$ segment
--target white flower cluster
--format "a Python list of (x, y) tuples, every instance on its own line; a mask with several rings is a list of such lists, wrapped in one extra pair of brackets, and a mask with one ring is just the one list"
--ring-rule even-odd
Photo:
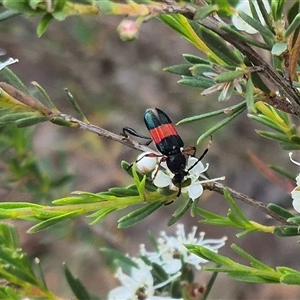
[[(166, 163), (164, 162), (159, 163), (160, 157), (152, 157), (147, 156), (148, 152), (140, 154), (137, 160), (137, 168), (140, 172), (144, 173), (148, 173), (152, 172), (152, 175), (151, 175), (154, 185), (159, 188), (169, 187), (171, 190), (178, 191), (178, 187), (173, 184), (172, 180), (174, 175), (168, 168)], [(222, 177), (211, 179), (203, 180), (199, 180), (200, 175), (207, 171), (209, 164), (203, 165), (202, 162), (198, 162), (188, 173), (184, 179), (184, 181), (190, 180), (190, 184), (186, 186), (181, 188), (181, 193), (187, 193), (189, 197), (193, 200), (197, 199), (201, 196), (203, 192), (203, 188), (202, 184), (219, 180), (224, 180), (226, 177)], [(195, 164), (198, 160), (197, 158), (192, 156), (188, 156), (187, 164), (185, 170), (187, 170)]]
[[(155, 295), (157, 289), (165, 286), (179, 277), (180, 277), (183, 264), (188, 264), (194, 266), (197, 270), (201, 269), (201, 265), (207, 263), (207, 261), (193, 254), (189, 253), (183, 244), (191, 244), (205, 247), (213, 251), (217, 252), (218, 249), (225, 245), (226, 237), (218, 239), (204, 239), (205, 234), (202, 231), (197, 239), (196, 235), (197, 227), (193, 227), (192, 231), (186, 235), (183, 224), (178, 224), (177, 229), (176, 236), (169, 236), (164, 232), (161, 233), (161, 237), (157, 241), (157, 252), (149, 252), (145, 249), (145, 245), (140, 245), (140, 250), (141, 258), (137, 258), (133, 259), (138, 266), (138, 268), (132, 267), (130, 275), (126, 275), (120, 267), (118, 270), (116, 276), (122, 285), (109, 292), (108, 299), (111, 300), (145, 299), (162, 300), (173, 300), (167, 295)], [(154, 279), (151, 272), (151, 266), (144, 262), (147, 261), (160, 265), (169, 276), (167, 280), (154, 285)]]

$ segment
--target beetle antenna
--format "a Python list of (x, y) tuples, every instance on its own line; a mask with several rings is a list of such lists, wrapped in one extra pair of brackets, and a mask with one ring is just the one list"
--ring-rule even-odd
[(188, 172), (196, 166), (205, 156), (207, 154), (212, 143), (212, 136), (210, 136), (210, 139), (206, 149), (205, 149), (203, 153), (198, 159), (187, 171)]

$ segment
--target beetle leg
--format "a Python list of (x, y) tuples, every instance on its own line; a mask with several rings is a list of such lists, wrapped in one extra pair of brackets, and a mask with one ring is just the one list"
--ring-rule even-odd
[(140, 138), (149, 140), (144, 144), (147, 146), (152, 142), (152, 139), (149, 137), (147, 137), (138, 133), (137, 131), (132, 128), (128, 127), (123, 127), (122, 132), (123, 130), (122, 134), (124, 137), (124, 139), (128, 139), (129, 138), (129, 134), (130, 135)]

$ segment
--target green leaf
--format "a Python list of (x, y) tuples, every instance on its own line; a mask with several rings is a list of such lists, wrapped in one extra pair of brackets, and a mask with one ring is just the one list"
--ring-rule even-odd
[(279, 124), (274, 120), (270, 119), (270, 118), (265, 116), (261, 114), (256, 115), (252, 114), (248, 114), (248, 117), (256, 121), (281, 133), (285, 135), (286, 133), (286, 128), (282, 128), (281, 124)]
[[(288, 11), (287, 15), (288, 23), (289, 24), (293, 23), (293, 22), (297, 15), (300, 11), (300, 6), (299, 1), (294, 1), (294, 3), (293, 3)], [(299, 34), (300, 30), (300, 28), (297, 28), (293, 33), (293, 38), (291, 46), (294, 46), (298, 39)]]
[(227, 26), (221, 26), (221, 29), (227, 32), (231, 35), (231, 38), (235, 38), (240, 41), (243, 42), (247, 43), (247, 44), (255, 46), (259, 48), (267, 50), (271, 50), (272, 46), (273, 45), (268, 45), (260, 42), (260, 41), (253, 39), (239, 32), (235, 27)]
[(299, 29), (300, 23), (300, 13), (298, 13), (294, 18), (292, 22), (286, 30), (285, 33), (285, 35), (286, 39), (290, 35), (297, 29)]
[(194, 22), (191, 21), (190, 24), (195, 31), (199, 36), (212, 51), (213, 53), (228, 65), (231, 66), (239, 66), (243, 63), (242, 62), (232, 49), (230, 49), (224, 40), (220, 36), (208, 29), (204, 27), (199, 25), (198, 23)]
[(235, 265), (235, 262), (232, 260), (226, 257), (216, 253), (212, 251), (205, 247), (193, 245), (184, 245), (189, 251), (190, 252), (196, 255), (205, 259), (222, 265), (231, 266)]
[(38, 209), (44, 207), (42, 206), (34, 203), (20, 202), (0, 202), (0, 208), (5, 209), (10, 209), (27, 208), (36, 208)]
[(96, 219), (88, 224), (90, 225), (94, 225), (104, 218), (105, 217), (111, 213), (117, 210), (116, 208), (104, 208), (94, 213), (87, 216), (89, 218), (93, 218)]
[(29, 93), (27, 88), (23, 83), (19, 77), (12, 71), (7, 67), (3, 68), (0, 73), (2, 79), (7, 83), (10, 84), (13, 86), (26, 94), (28, 94)]
[(166, 203), (158, 200), (147, 205), (146, 206), (136, 210), (123, 217), (118, 220), (118, 228), (127, 228), (138, 223), (147, 217), (158, 209)]
[(37, 12), (37, 11), (31, 8), (29, 4), (28, 6), (28, 1), (24, 0), (13, 1), (11, 0), (3, 0), (3, 6), (9, 9), (20, 12), (21, 13), (25, 13), (36, 14)]
[(268, 209), (269, 209), (274, 212), (278, 215), (279, 215), (286, 219), (293, 217), (295, 216), (291, 213), (291, 212), (276, 204), (272, 203), (271, 203), (267, 205)]
[[(53, 200), (52, 203), (56, 205), (60, 205), (77, 204), (89, 203), (93, 203), (106, 200), (104, 199), (103, 195), (94, 194), (90, 193), (92, 194), (86, 194), (73, 196), (61, 198), (59, 199)], [(106, 196), (107, 198), (111, 195), (107, 196), (109, 195)]]
[(271, 91), (270, 90), (261, 78), (259, 74), (257, 72), (253, 72), (251, 75), (252, 81), (254, 86), (259, 89), (263, 92), (267, 94), (270, 94)]
[[(280, 56), (281, 55), (286, 51), (288, 46), (287, 43), (277, 43), (273, 45), (271, 52), (272, 55)], [(300, 19), (299, 20), (300, 22)]]
[[(2, 22), (11, 18), (21, 15), (21, 14), (22, 13), (11, 10), (7, 10), (1, 13), (0, 14), (0, 22)], [(0, 298), (1, 300), (1, 296)]]
[(172, 216), (169, 220), (167, 224), (169, 226), (170, 226), (176, 223), (185, 213), (191, 206), (193, 204), (193, 200), (189, 199), (189, 200), (183, 202), (182, 205), (180, 205), (172, 215)]
[(14, 123), (15, 121), (29, 118), (33, 117), (35, 118), (37, 117), (37, 113), (35, 112), (21, 112), (19, 113), (12, 113), (1, 116), (0, 117), (0, 124), (3, 125), (11, 123)]
[(204, 139), (210, 136), (215, 132), (226, 125), (226, 124), (230, 122), (234, 119), (246, 109), (246, 104), (245, 107), (243, 107), (236, 111), (226, 118), (219, 122), (214, 126), (212, 127), (198, 138), (197, 143), (197, 144), (201, 143)]
[(58, 216), (53, 217), (45, 221), (43, 221), (31, 227), (27, 232), (28, 233), (35, 233), (49, 227), (54, 225), (63, 220), (80, 215), (83, 212), (80, 210), (76, 211), (75, 211), (62, 214)]
[(110, 188), (109, 191), (113, 196), (120, 197), (137, 196), (139, 195), (139, 192), (135, 189), (129, 189), (125, 188), (113, 187), (114, 188)]
[(1, 245), (9, 248), (16, 249), (20, 247), (19, 243), (19, 239), (17, 231), (15, 227), (11, 225), (5, 224), (0, 224), (0, 237)]
[(189, 54), (182, 54), (185, 60), (190, 63), (193, 64), (205, 64), (210, 65), (210, 61), (207, 60), (203, 58), (199, 57), (195, 55)]
[(73, 276), (70, 271), (64, 263), (64, 272), (68, 283), (74, 294), (78, 300), (92, 300), (92, 297), (91, 297), (86, 289), (80, 281), (80, 280), (74, 277)]
[(246, 95), (247, 107), (249, 113), (256, 113), (257, 111), (255, 107), (254, 92), (253, 85), (251, 77), (249, 77), (247, 81), (246, 91)]
[(279, 281), (279, 280), (271, 278), (265, 278), (261, 276), (258, 275), (248, 274), (244, 272), (238, 272), (233, 271), (235, 272), (229, 272), (228, 275), (229, 277), (238, 281), (248, 282), (253, 283), (259, 283), (263, 284), (270, 283), (278, 283)]
[(290, 142), (290, 138), (284, 135), (276, 133), (264, 131), (258, 130), (256, 130), (257, 133), (262, 136), (266, 138), (276, 140), (281, 142), (288, 143)]
[(272, 18), (272, 21), (268, 11), (266, 9), (265, 5), (265, 1), (261, 0), (257, 0), (257, 3), (259, 7), (261, 14), (262, 15), (266, 25), (270, 31), (274, 34), (276, 34), (275, 33), (272, 22), (273, 20)]
[(49, 106), (53, 112), (54, 113), (58, 114), (59, 113), (60, 113), (54, 104), (51, 100), (45, 89), (38, 83), (36, 81), (32, 82), (32, 83), (41, 95), (46, 101)]
[(216, 76), (214, 79), (215, 82), (218, 83), (230, 82), (237, 78), (239, 78), (243, 76), (247, 73), (248, 73), (248, 70), (234, 70), (236, 71), (232, 71), (224, 72)]
[(270, 267), (264, 263), (258, 260), (241, 248), (236, 245), (237, 244), (232, 244), (231, 247), (234, 251), (244, 258), (250, 262), (251, 262), (251, 265), (257, 269), (273, 272), (274, 272), (274, 269)]
[(29, 117), (19, 120), (18, 119), (15, 123), (17, 127), (21, 128), (30, 126), (35, 125), (39, 123), (48, 121), (52, 118), (48, 116), (35, 116), (33, 117)]
[(54, 4), (54, 10), (55, 12), (62, 11), (64, 8), (67, 2), (67, 0), (58, 0), (60, 1), (55, 1)]
[(20, 300), (20, 295), (15, 290), (15, 288), (12, 288), (8, 286), (3, 287), (2, 285), (0, 288), (0, 299), (15, 300)]
[[(272, 32), (267, 28), (261, 24), (261, 22), (255, 19), (254, 19), (247, 14), (242, 11), (238, 11), (239, 16), (247, 23), (258, 31), (265, 40), (266, 41), (268, 42), (268, 39), (273, 40), (274, 38), (274, 36)], [(269, 45), (271, 44), (269, 43), (268, 43)]]
[(227, 188), (225, 188), (223, 192), (224, 194), (224, 196), (228, 202), (234, 214), (235, 215), (239, 218), (238, 219), (242, 221), (243, 223), (250, 224), (250, 223), (247, 217), (243, 214), (242, 210), (241, 210), (233, 199), (229, 192)]
[(204, 119), (209, 118), (213, 116), (224, 114), (232, 113), (239, 110), (240, 109), (245, 107), (246, 101), (244, 101), (242, 102), (237, 104), (230, 107), (224, 108), (220, 110), (218, 110), (203, 114), (190, 117), (181, 120), (175, 125), (183, 124), (191, 122), (198, 121)]
[[(205, 73), (215, 73), (216, 75), (216, 71), (211, 65), (203, 64), (198, 64), (191, 66), (190, 69), (191, 74), (195, 77), (202, 78), (200, 77), (209, 78), (202, 74)], [(209, 79), (213, 82), (213, 86), (215, 83), (216, 82), (212, 79)]]
[(298, 285), (299, 287), (300, 283), (300, 275), (298, 274), (299, 275), (293, 274), (287, 274), (283, 275), (280, 279), (280, 282), (283, 284), (294, 285)]
[(271, 0), (271, 7), (272, 15), (275, 21), (281, 20), (283, 11), (284, 5), (286, 1), (284, 0)]
[(199, 88), (206, 89), (214, 85), (215, 85), (215, 83), (212, 79), (205, 77), (199, 77), (195, 78), (193, 77), (183, 76), (181, 80), (178, 81), (179, 84), (183, 84), (188, 86), (195, 87)]
[(164, 71), (175, 74), (179, 75), (192, 76), (190, 69), (193, 65), (194, 64), (179, 64), (181, 65), (176, 65), (165, 68), (162, 70)]
[(279, 235), (277, 236), (285, 237), (296, 236), (300, 235), (299, 226), (279, 226), (274, 229), (274, 234)]

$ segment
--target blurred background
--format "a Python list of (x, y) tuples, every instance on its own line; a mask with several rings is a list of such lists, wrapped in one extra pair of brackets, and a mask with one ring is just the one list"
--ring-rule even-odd
[[(182, 53), (201, 55), (189, 43), (157, 20), (149, 21), (142, 26), (139, 39), (131, 43), (122, 42), (117, 34), (116, 27), (122, 19), (117, 17), (92, 16), (70, 18), (61, 23), (54, 21), (41, 39), (36, 36), (37, 20), (20, 16), (1, 23), (0, 47), (6, 51), (8, 56), (19, 59), (20, 63), (10, 66), (29, 88), (31, 81), (36, 81), (43, 86), (59, 109), (66, 114), (75, 114), (68, 102), (63, 88), (68, 88), (77, 100), (90, 122), (116, 133), (121, 133), (123, 126), (133, 127), (142, 134), (148, 135), (143, 120), (143, 112), (150, 107), (158, 107), (165, 111), (175, 123), (184, 117), (200, 114), (232, 105), (242, 99), (231, 99), (225, 103), (217, 101), (218, 94), (202, 98), (200, 89), (178, 85), (179, 77), (162, 71), (164, 67), (183, 63)], [(74, 275), (80, 278), (89, 291), (104, 298), (108, 291), (120, 284), (114, 279), (109, 260), (99, 249), (103, 247), (110, 247), (137, 257), (140, 243), (144, 243), (150, 251), (148, 229), (156, 236), (163, 230), (170, 234), (175, 234), (176, 225), (167, 228), (167, 222), (181, 200), (162, 208), (142, 222), (128, 229), (122, 230), (117, 229), (117, 221), (126, 211), (116, 212), (94, 226), (89, 225), (90, 220), (84, 217), (69, 221), (37, 234), (30, 235), (25, 232), (32, 224), (14, 221), (19, 228), (23, 248), (32, 258), (39, 257), (45, 272), (48, 286), (59, 295), (68, 299), (72, 296), (62, 272), (62, 262), (66, 263)], [(60, 127), (50, 123), (42, 123), (34, 128), (33, 151), (41, 162), (46, 160), (51, 162), (51, 168), (66, 170), (74, 176), (67, 188), (56, 191), (56, 198), (68, 196), (71, 191), (76, 190), (95, 192), (104, 191), (111, 187), (131, 184), (132, 180), (120, 167), (121, 160), (134, 161), (139, 152), (89, 133), (73, 129)], [(288, 193), (268, 180), (254, 167), (249, 158), (249, 153), (254, 154), (268, 164), (275, 164), (297, 174), (297, 167), (289, 161), (288, 153), (281, 150), (277, 143), (262, 138), (254, 132), (262, 126), (248, 119), (245, 112), (228, 126), (213, 135), (213, 144), (204, 160), (210, 164), (209, 174), (213, 177), (226, 176), (225, 184), (262, 202), (273, 202), (291, 208), (291, 199)], [(228, 237), (227, 245), (219, 252), (245, 263), (229, 247), (234, 242), (254, 256), (272, 266), (284, 265), (300, 270), (299, 260), (295, 258), (299, 252), (298, 238), (281, 238), (267, 234), (252, 234), (237, 240), (234, 230), (203, 225), (187, 213), (181, 220), (187, 232), (195, 225), (210, 238)], [(233, 281), (220, 273), (209, 299), (297, 299), (300, 289), (296, 287), (246, 284)], [(186, 145), (195, 145), (197, 138), (220, 120), (223, 116), (179, 126), (178, 130)], [(206, 191), (199, 202), (202, 207), (218, 213), (226, 214), (228, 207), (226, 200), (215, 193)], [(14, 193), (1, 192), (1, 201), (29, 201), (46, 204), (55, 198), (31, 199), (16, 188)], [(250, 207), (241, 204), (244, 212), (254, 220), (269, 225), (273, 224), (265, 215)], [(198, 282), (205, 285), (210, 273), (199, 272)], [(205, 149), (208, 141), (197, 146), (199, 155)], [(59, 159), (63, 153), (64, 165)]]

